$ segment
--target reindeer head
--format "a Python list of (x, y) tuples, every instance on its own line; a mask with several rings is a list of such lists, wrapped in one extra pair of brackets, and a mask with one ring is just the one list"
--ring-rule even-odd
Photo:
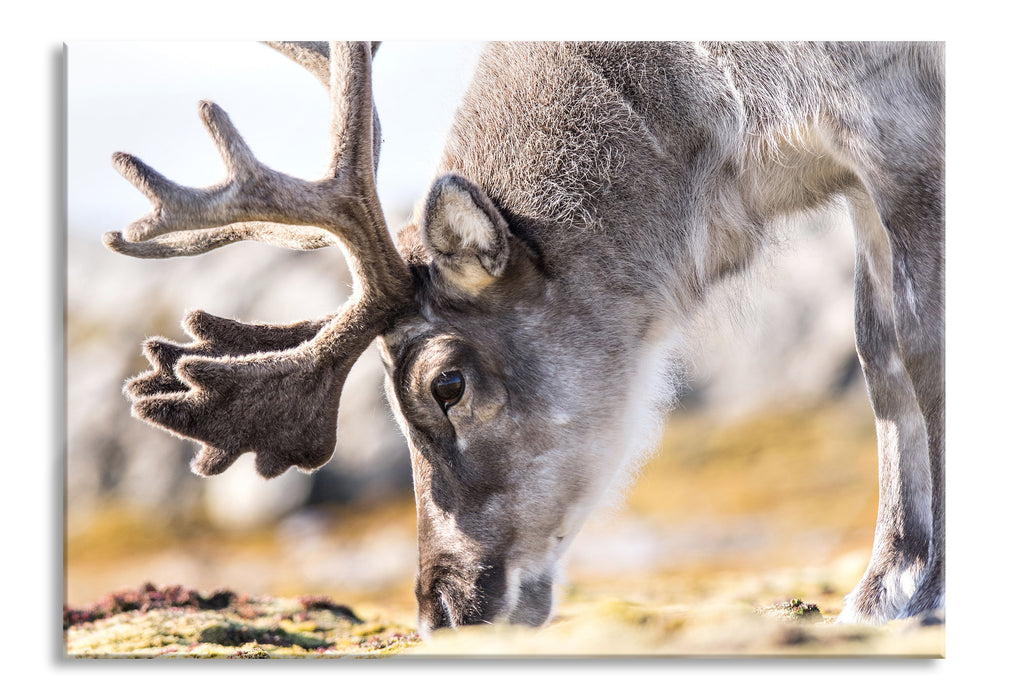
[(609, 474), (599, 466), (620, 456), (606, 453), (622, 442), (613, 435), (624, 426), (612, 413), (623, 409), (624, 398), (608, 382), (621, 380), (606, 346), (617, 352), (618, 343), (602, 341), (599, 353), (584, 353), (584, 343), (599, 342), (574, 293), (549, 278), (535, 249), (512, 232), (504, 216), (477, 185), (453, 173), (434, 182), (420, 221), (400, 233), (397, 245), (414, 272), (416, 312), (405, 316), (381, 336), (380, 347), (387, 371), (386, 391), (410, 445), (418, 513), (420, 564), (417, 590), (422, 627), (433, 628), (499, 619), (537, 625), (546, 619), (552, 606), (552, 584), (557, 564)]
[(205, 104), (201, 113), (229, 168), (224, 184), (200, 191), (175, 185), (132, 156), (117, 155), (114, 162), (154, 203), (155, 213), (105, 237), (107, 246), (140, 258), (196, 254), (233, 241), (255, 239), (303, 249), (339, 243), (347, 250), (357, 291), (344, 308), (328, 318), (286, 326), (250, 325), (195, 312), (184, 323), (194, 342), (182, 345), (155, 337), (144, 345), (154, 369), (126, 383), (135, 416), (203, 445), (192, 466), (203, 475), (219, 474), (244, 452), (256, 452), (258, 472), (272, 478), (292, 466), (311, 471), (327, 463), (335, 444), (337, 405), (345, 375), (356, 358), (376, 336), (387, 372), (386, 391), (411, 450), (418, 516), (420, 558), (417, 592), (422, 630), (497, 620), (539, 625), (549, 617), (557, 562), (627, 451), (626, 407), (637, 387), (619, 359), (631, 342), (608, 326), (599, 308), (569, 283), (552, 277), (535, 247), (476, 183), (454, 173), (435, 181), (418, 220), (401, 231), (394, 246), (384, 223), (373, 184), (379, 146), (370, 90), (370, 45), (286, 43), (273, 46), (311, 70), (329, 89), (333, 105), (332, 168), (324, 179), (307, 183), (259, 164), (220, 108)]

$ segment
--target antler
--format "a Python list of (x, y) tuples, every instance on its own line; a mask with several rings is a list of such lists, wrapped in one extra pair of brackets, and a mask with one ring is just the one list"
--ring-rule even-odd
[(378, 152), (377, 127), (371, 92), (371, 43), (320, 44), (291, 42), (272, 45), (328, 83), (331, 103), (330, 165), (325, 178), (308, 182), (270, 169), (256, 159), (223, 110), (209, 102), (201, 103), (200, 114), (227, 167), (226, 181), (200, 190), (175, 184), (133, 156), (115, 153), (113, 165), (152, 201), (153, 211), (119, 232), (106, 233), (105, 242), (112, 250), (137, 257), (167, 257), (199, 254), (238, 240), (260, 240), (291, 248), (311, 249), (339, 243), (345, 250), (355, 283), (354, 295), (334, 316), (288, 325), (246, 324), (197, 311), (186, 316), (183, 326), (195, 341), (184, 346), (161, 338), (148, 339), (143, 348), (154, 369), (129, 381), (125, 388), (135, 416), (203, 445), (190, 466), (203, 476), (222, 472), (243, 452), (256, 452), (256, 470), (265, 477), (277, 476), (293, 465), (308, 471), (324, 465), (335, 447), (338, 399), (349, 370), (368, 344), (411, 304), (412, 279), (387, 230), (374, 183)]

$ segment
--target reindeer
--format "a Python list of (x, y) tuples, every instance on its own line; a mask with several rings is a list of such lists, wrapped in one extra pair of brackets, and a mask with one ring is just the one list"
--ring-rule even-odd
[(669, 394), (665, 377), (684, 322), (718, 282), (744, 269), (769, 239), (768, 226), (785, 216), (846, 198), (854, 222), (856, 345), (876, 419), (879, 448), (879, 509), (871, 559), (838, 620), (876, 624), (944, 608), (944, 48), (942, 44), (505, 43), (488, 45), (456, 115), (435, 180), (411, 222), (391, 238), (375, 189), (381, 132), (371, 93), (371, 64), (377, 43), (269, 43), (307, 69), (327, 88), (332, 108), (328, 170), (320, 180), (305, 181), (260, 164), (221, 108), (202, 102), (199, 113), (228, 168), (225, 182), (202, 190), (175, 184), (130, 154), (115, 153), (113, 163), (152, 203), (154, 211), (103, 240), (115, 252), (148, 258), (194, 255), (240, 240), (260, 240), (297, 250), (342, 245), (356, 282), (352, 298), (331, 316), (288, 325), (248, 324), (195, 311), (184, 318), (189, 344), (150, 337), (142, 347), (153, 368), (126, 383), (134, 416), (201, 445), (190, 467), (205, 477), (223, 472), (243, 453), (254, 452), (257, 473), (271, 479), (293, 466), (308, 473), (327, 462), (335, 446), (339, 394), (351, 365), (375, 338), (385, 366), (387, 396), (410, 448), (418, 518), (419, 568), (416, 586), (421, 631), (496, 620), (538, 626), (550, 617), (558, 563), (594, 506), (652, 442)]

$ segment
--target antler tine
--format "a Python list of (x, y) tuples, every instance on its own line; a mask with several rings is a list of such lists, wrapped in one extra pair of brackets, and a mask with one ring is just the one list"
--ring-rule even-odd
[(370, 43), (345, 44), (333, 42), (330, 46), (330, 96), (332, 111), (330, 131), (331, 171), (334, 176), (349, 170), (371, 194), (375, 187), (374, 177), (375, 169), (373, 145), (378, 140), (373, 128), (375, 111), (373, 104), (371, 82), (372, 54)]
[(279, 41), (264, 41), (263, 44), (272, 48), (307, 69), (328, 91), (330, 79), (330, 59), (328, 42), (301, 42)]
[[(262, 43), (276, 50), (305, 68), (320, 81), (323, 86), (328, 90), (330, 83), (330, 55), (328, 42), (301, 42), (279, 41), (266, 41)], [(373, 58), (381, 43), (374, 40), (371, 44), (371, 51)]]
[(332, 111), (330, 130), (330, 175), (340, 188), (354, 193), (346, 206), (356, 221), (359, 234), (352, 239), (344, 236), (343, 242), (350, 250), (354, 275), (363, 291), (375, 285), (398, 287), (401, 291), (409, 276), (405, 265), (395, 248), (388, 230), (378, 197), (375, 175), (379, 150), (379, 124), (372, 97), (371, 76), (372, 56), (378, 45), (367, 42), (343, 43), (332, 42), (329, 49), (331, 63), (330, 76), (330, 96)]
[[(331, 84), (330, 75), (331, 56), (328, 42), (323, 42), (262, 42), (307, 69), (329, 92)], [(379, 159), (381, 139), (381, 129), (377, 111), (373, 108), (373, 165), (376, 173)], [(381, 43), (373, 40), (370, 44), (373, 59)]]
[(161, 258), (199, 255), (237, 241), (257, 241), (294, 250), (313, 250), (334, 245), (333, 237), (328, 233), (315, 228), (253, 222), (249, 222), (202, 230), (174, 232), (160, 235), (156, 240), (132, 242), (124, 239), (122, 232), (112, 231), (104, 234), (103, 243), (112, 251), (140, 258)]

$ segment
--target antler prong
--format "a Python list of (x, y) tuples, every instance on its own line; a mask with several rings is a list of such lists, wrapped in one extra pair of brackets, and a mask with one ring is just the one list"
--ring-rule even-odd
[(294, 250), (313, 250), (334, 245), (336, 240), (330, 233), (314, 227), (248, 222), (200, 230), (171, 232), (158, 235), (157, 239), (134, 242), (125, 240), (122, 231), (108, 231), (103, 238), (104, 245), (116, 252), (139, 258), (161, 258), (199, 255), (238, 241), (256, 241)]
[(206, 129), (212, 138), (228, 173), (229, 179), (242, 180), (253, 177), (261, 166), (225, 111), (213, 102), (201, 101), (199, 107), (200, 117)]
[(290, 42), (266, 41), (262, 43), (272, 48), (300, 65), (310, 72), (325, 88), (329, 89), (330, 75), (330, 59), (328, 42)]
[(225, 471), (240, 455), (208, 445), (204, 445), (191, 463), (191, 468), (193, 472), (207, 477), (216, 475)]
[(170, 180), (135, 156), (122, 152), (115, 152), (112, 157), (112, 163), (117, 171), (153, 203), (160, 203), (166, 195), (170, 193), (173, 188), (181, 187)]
[[(330, 54), (328, 42), (263, 41), (263, 44), (272, 48), (302, 66), (318, 79), (323, 86), (328, 89), (330, 84)], [(370, 45), (372, 57), (375, 55), (382, 41), (371, 41)]]
[(360, 183), (365, 186), (373, 176), (372, 147), (373, 108), (371, 86), (371, 53), (370, 46), (358, 43), (349, 46), (332, 43), (330, 47), (331, 67), (330, 81), (331, 119), (330, 168), (334, 177), (341, 174), (361, 178)]

